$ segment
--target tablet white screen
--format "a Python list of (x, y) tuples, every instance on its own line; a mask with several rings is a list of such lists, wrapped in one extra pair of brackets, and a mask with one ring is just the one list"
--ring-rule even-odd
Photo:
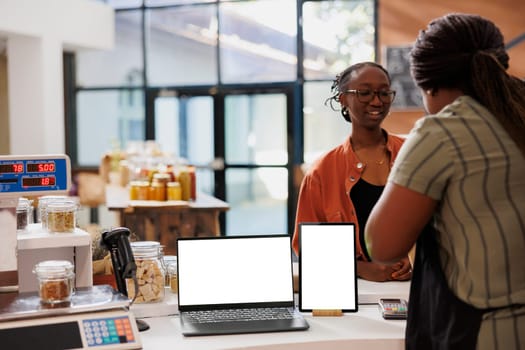
[(342, 310), (346, 312), (357, 312), (357, 285), (355, 259), (355, 228), (353, 224), (347, 223), (302, 223), (300, 227), (299, 268), (300, 289), (299, 306), (301, 311), (310, 311), (316, 309), (331, 309)]

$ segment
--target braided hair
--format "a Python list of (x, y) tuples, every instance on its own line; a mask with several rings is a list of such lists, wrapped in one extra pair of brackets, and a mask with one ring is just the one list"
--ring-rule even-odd
[[(369, 66), (375, 67), (381, 69), (386, 75), (388, 79), (389, 84), (391, 83), (391, 79), (389, 74), (387, 70), (382, 66), (374, 62), (365, 61), (354, 64), (350, 66), (336, 76), (332, 83), (331, 88), (331, 93), (330, 97), (325, 100), (325, 105), (329, 105), (332, 110), (337, 111), (337, 107), (334, 107), (334, 103), (338, 104), (340, 95), (343, 94), (352, 78), (351, 76), (353, 72), (360, 70), (362, 68)], [(350, 123), (351, 121), (348, 109), (343, 106), (340, 110), (343, 117), (346, 121)]]
[(412, 76), (415, 82), (421, 89), (434, 91), (440, 88), (456, 88), (475, 99), (492, 112), (525, 156), (525, 83), (519, 79), (509, 75), (506, 71), (509, 66), (509, 57), (505, 49), (503, 35), (494, 23), (478, 15), (452, 13), (431, 21), (426, 31), (421, 31), (411, 51), (410, 63)]

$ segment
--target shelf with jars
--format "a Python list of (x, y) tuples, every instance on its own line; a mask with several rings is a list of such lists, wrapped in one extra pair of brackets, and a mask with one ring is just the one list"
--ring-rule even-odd
[[(151, 241), (158, 241), (165, 247), (167, 253), (176, 254), (176, 238), (181, 237), (206, 236), (215, 236), (220, 235), (219, 213), (229, 210), (229, 205), (225, 202), (212, 196), (197, 191), (197, 179), (195, 173), (195, 167), (182, 160), (164, 154), (150, 145), (150, 149), (155, 149), (155, 152), (141, 152), (118, 154), (119, 165), (118, 174), (108, 175), (105, 196), (107, 209), (119, 212), (120, 226), (127, 227), (141, 239)], [(111, 168), (108, 164), (116, 164), (104, 157), (101, 166), (101, 175)]]

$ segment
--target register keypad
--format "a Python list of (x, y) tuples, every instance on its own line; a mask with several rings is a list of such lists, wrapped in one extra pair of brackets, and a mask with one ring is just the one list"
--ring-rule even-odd
[(109, 318), (87, 319), (82, 321), (85, 335), (88, 347), (93, 347), (112, 344), (117, 344), (135, 342), (134, 335), (131, 326), (129, 318), (125, 317), (118, 317), (114, 318)]

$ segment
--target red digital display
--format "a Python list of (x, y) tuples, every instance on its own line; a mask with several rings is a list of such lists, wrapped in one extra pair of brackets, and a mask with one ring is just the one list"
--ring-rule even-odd
[(30, 178), (26, 177), (22, 178), (22, 187), (28, 187), (49, 186), (53, 186), (56, 184), (56, 180), (54, 176), (47, 176), (43, 177), (32, 177)]
[(39, 162), (37, 163), (28, 163), (27, 166), (27, 172), (55, 172), (55, 163), (53, 162)]
[(0, 164), (0, 173), (22, 173), (24, 169), (22, 163), (17, 163), (13, 164)]

